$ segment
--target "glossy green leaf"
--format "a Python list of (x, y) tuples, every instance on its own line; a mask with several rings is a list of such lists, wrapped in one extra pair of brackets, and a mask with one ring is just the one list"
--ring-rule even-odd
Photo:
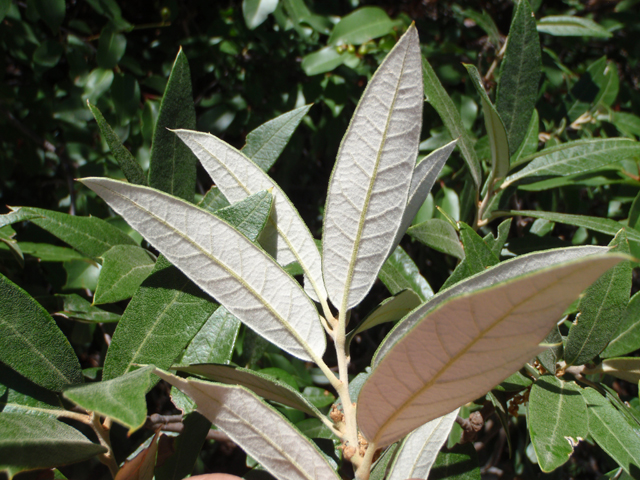
[(147, 185), (147, 180), (143, 170), (138, 162), (129, 151), (125, 148), (117, 135), (106, 121), (98, 108), (87, 101), (88, 106), (96, 120), (102, 136), (106, 141), (112, 153), (119, 165), (127, 180), (131, 183), (142, 185)]
[(481, 480), (481, 471), (477, 454), (471, 442), (464, 444), (458, 444), (450, 449), (441, 451), (432, 467), (429, 480)]
[(155, 263), (147, 251), (140, 247), (129, 245), (116, 245), (102, 255), (102, 267), (94, 297), (94, 305), (117, 302), (131, 297), (144, 280), (153, 270)]
[(105, 453), (107, 449), (101, 445), (93, 443), (77, 430), (55, 419), (47, 417), (3, 412), (0, 416), (0, 430), (2, 434), (0, 438), (0, 472), (6, 472), (11, 480), (16, 473), (22, 471), (49, 468), (78, 462), (89, 459), (99, 454)]
[(311, 107), (311, 105), (305, 105), (277, 117), (267, 122), (250, 132), (247, 136), (245, 145), (242, 149), (242, 153), (248, 158), (258, 165), (264, 172), (268, 171), (278, 158), (286, 146), (294, 132)]
[(604, 360), (593, 368), (586, 369), (585, 373), (590, 374), (607, 374), (617, 378), (622, 379), (634, 384), (638, 383), (640, 380), (640, 358), (636, 357), (622, 357), (620, 358), (609, 358)]
[(223, 431), (249, 455), (258, 461), (266, 470), (279, 477), (294, 480), (338, 480), (339, 476), (313, 443), (301, 434), (277, 411), (263, 402), (260, 398), (243, 387), (217, 384), (194, 380), (187, 380), (156, 370), (156, 374), (189, 395), (196, 403), (200, 412)]
[(503, 221), (498, 225), (497, 230), (498, 235), (497, 238), (490, 234), (483, 238), (484, 241), (496, 258), (500, 258), (500, 254), (508, 238), (512, 220), (512, 218)]
[(411, 178), (417, 155), (422, 117), (422, 87), (420, 65), (419, 39), (415, 27), (410, 27), (386, 58), (369, 83), (356, 109), (349, 127), (342, 141), (330, 180), (324, 216), (322, 270), (329, 298), (340, 312), (345, 312), (359, 303), (369, 291), (382, 265), (394, 247), (394, 243), (407, 202)]
[(241, 322), (225, 308), (220, 305), (207, 320), (190, 342), (184, 353), (179, 363), (183, 364), (216, 363), (227, 363), (231, 360)]
[(62, 303), (61, 310), (55, 313), (55, 315), (79, 321), (91, 323), (109, 323), (118, 322), (121, 317), (119, 314), (104, 310), (94, 306), (87, 300), (76, 294), (68, 295), (55, 295)]
[(154, 368), (153, 364), (133, 371), (111, 380), (92, 383), (66, 389), (62, 392), (65, 397), (88, 411), (92, 411), (111, 418), (128, 428), (130, 434), (142, 427), (146, 419), (147, 413), (147, 407), (145, 396), (153, 385), (151, 374)]
[(95, 217), (81, 217), (48, 210), (28, 207), (19, 207), (13, 210), (17, 214), (28, 216), (33, 215), (30, 219), (33, 223), (44, 229), (88, 257), (97, 259), (115, 245), (136, 245), (135, 241), (123, 231), (99, 218)]
[(54, 34), (58, 34), (60, 27), (64, 21), (66, 10), (65, 0), (32, 0), (40, 18), (44, 21)]
[(507, 46), (501, 66), (496, 98), (496, 109), (504, 123), (508, 136), (508, 141), (510, 148), (510, 154), (514, 153), (522, 143), (530, 126), (530, 122), (537, 98), (542, 63), (539, 37), (533, 12), (528, 0), (521, 0), (515, 4), (513, 17), (510, 28)]
[(525, 178), (529, 179), (537, 177), (560, 176), (587, 172), (598, 168), (607, 166), (623, 160), (640, 157), (640, 144), (630, 139), (622, 138), (578, 140), (545, 149), (532, 156), (527, 157), (520, 162), (529, 162), (524, 168), (506, 178), (502, 185), (503, 189), (510, 184)]
[(250, 30), (255, 29), (265, 21), (269, 14), (273, 13), (278, 5), (278, 0), (243, 0), (242, 5), (242, 9), (245, 23)]
[(0, 274), (0, 346), (0, 361), (12, 368), (31, 381), (50, 390), (59, 391), (65, 386), (83, 381), (79, 362), (73, 349), (64, 335), (43, 307), (24, 291), (5, 277)]
[(464, 259), (465, 255), (464, 250), (459, 240), (456, 232), (449, 222), (439, 219), (432, 219), (417, 225), (410, 227), (407, 231), (408, 235), (414, 239), (434, 249), (443, 253), (448, 254), (460, 259)]
[(382, 8), (371, 6), (366, 6), (357, 9), (344, 17), (335, 25), (327, 42), (330, 45), (359, 45), (367, 42), (373, 39), (381, 37), (393, 32), (394, 25), (396, 25)]
[[(622, 262), (601, 277), (585, 291), (577, 307), (579, 312), (574, 323), (571, 328), (566, 342), (564, 346), (564, 360), (569, 365), (581, 365), (591, 360), (604, 349), (617, 330), (628, 303), (632, 284), (632, 270), (630, 262)], [(629, 255), (629, 245), (623, 229), (612, 241), (609, 246), (613, 252)]]
[(460, 237), (465, 253), (464, 259), (457, 265), (454, 271), (441, 288), (441, 291), (471, 276), (497, 264), (499, 260), (479, 235), (469, 226), (460, 221)]
[(540, 468), (545, 472), (551, 472), (568, 461), (579, 441), (583, 440), (587, 437), (588, 431), (587, 407), (581, 393), (581, 388), (574, 382), (566, 382), (553, 376), (546, 375), (539, 378), (531, 388), (527, 413), (527, 422), (531, 438)]
[(383, 323), (398, 321), (411, 311), (422, 303), (420, 296), (411, 289), (407, 289), (402, 291), (394, 296), (386, 299), (379, 304), (369, 315), (362, 320), (353, 331), (349, 333), (349, 339), (361, 332)]
[(433, 69), (425, 57), (423, 57), (422, 63), (424, 87), (424, 92), (426, 99), (437, 112), (446, 127), (453, 138), (459, 138), (458, 144), (472, 177), (477, 189), (480, 188), (482, 181), (482, 170), (474, 148), (474, 143), (468, 131), (464, 126), (460, 114), (455, 105), (440, 82)]
[(427, 281), (420, 273), (418, 268), (409, 255), (399, 245), (385, 262), (382, 267), (378, 275), (380, 279), (392, 295), (395, 295), (406, 289), (411, 289), (424, 301), (433, 296), (433, 291)]
[(98, 44), (97, 57), (98, 67), (105, 69), (113, 69), (119, 62), (122, 58), (125, 52), (127, 44), (126, 38), (123, 34), (118, 32), (110, 23), (101, 32)]
[(64, 410), (58, 396), (52, 392), (31, 382), (0, 362), (0, 411), (3, 413), (15, 413), (27, 415), (34, 415), (56, 417)]
[(463, 64), (470, 76), (474, 87), (480, 96), (482, 102), (485, 125), (489, 139), (492, 159), (491, 162), (491, 176), (494, 181), (503, 178), (508, 174), (510, 166), (510, 149), (507, 132), (504, 124), (498, 112), (491, 102), (485, 90), (483, 82), (477, 69), (474, 65)]
[(196, 159), (192, 152), (168, 129), (185, 128), (195, 128), (196, 123), (195, 108), (193, 103), (190, 71), (187, 59), (181, 48), (173, 65), (163, 97), (154, 131), (149, 170), (148, 185), (191, 202), (194, 198), (196, 177)]
[(640, 449), (636, 448), (638, 443), (638, 434), (630, 425), (619, 411), (605, 398), (592, 388), (584, 388), (581, 393), (587, 402), (589, 434), (601, 448), (623, 468), (632, 477), (637, 479), (640, 475)]
[(404, 480), (412, 478), (428, 478), (431, 468), (435, 461), (440, 449), (447, 439), (460, 409), (456, 409), (450, 413), (430, 421), (410, 433), (402, 443), (396, 454), (388, 476), (388, 480)]
[(305, 56), (302, 61), (301, 66), (305, 73), (309, 76), (311, 76), (329, 72), (341, 65), (357, 59), (355, 54), (344, 51), (339, 51), (334, 45), (330, 45), (311, 53)]
[(456, 296), (465, 287), (451, 288), (440, 302), (429, 301), (414, 311), (398, 324), (377, 353), (372, 373), (363, 386), (357, 412), (358, 424), (366, 438), (380, 448), (392, 443), (418, 426), (484, 394), (492, 387), (517, 370), (528, 360), (541, 351), (539, 345), (558, 318), (584, 288), (593, 282), (604, 272), (625, 258), (618, 255), (598, 255), (558, 264), (500, 281), (496, 274), (514, 275), (524, 263), (505, 262), (467, 280), (467, 285), (478, 284), (478, 279), (485, 281), (488, 274), (491, 278), (491, 286)]
[(537, 31), (557, 36), (587, 36), (599, 38), (610, 38), (612, 34), (608, 31), (593, 21), (589, 19), (581, 17), (565, 15), (555, 15), (541, 18), (537, 23)]
[[(160, 256), (152, 273), (143, 283), (128, 305), (115, 332), (105, 360), (103, 379), (107, 380), (123, 374), (130, 370), (133, 364), (152, 364), (166, 368), (170, 367), (188, 344), (211, 317), (218, 305), (207, 295), (164, 257)], [(264, 224), (265, 219), (256, 218), (253, 222), (245, 222), (246, 217), (228, 214), (230, 220), (237, 219), (239, 223), (234, 225), (242, 233), (249, 233), (246, 228), (255, 232), (255, 222)], [(217, 190), (211, 189), (203, 199), (201, 205), (211, 211), (226, 203), (221, 202)], [(249, 209), (251, 215), (259, 209)], [(241, 202), (240, 208), (244, 208), (245, 202)], [(172, 342), (166, 342), (166, 338), (172, 338)], [(245, 201), (253, 202), (255, 198)]]
[(203, 364), (180, 367), (176, 370), (198, 375), (217, 382), (232, 385), (241, 385), (268, 400), (274, 401), (299, 410), (314, 416), (321, 415), (315, 407), (311, 404), (295, 389), (287, 383), (271, 375), (242, 368), (227, 365)]
[(601, 357), (606, 358), (615, 357), (628, 354), (636, 350), (640, 349), (640, 323), (637, 318), (640, 318), (640, 293), (636, 293), (631, 298), (628, 304), (615, 334), (605, 349), (601, 354)]
[(87, 259), (81, 260), (73, 260), (64, 262), (63, 266), (66, 273), (66, 281), (62, 289), (65, 290), (74, 290), (95, 291), (100, 273), (100, 269), (98, 265), (92, 261)]
[(521, 159), (534, 154), (537, 152), (539, 140), (538, 138), (539, 132), (539, 116), (537, 110), (533, 108), (533, 112), (530, 121), (520, 145), (511, 157), (511, 164), (519, 163)]

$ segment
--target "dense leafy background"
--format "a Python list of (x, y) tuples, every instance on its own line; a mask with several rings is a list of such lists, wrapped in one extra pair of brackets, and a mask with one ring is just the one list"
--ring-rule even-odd
[[(259, 2), (239, 1), (174, 0), (137, 2), (38, 0), (23, 2), (0, 0), (0, 46), (3, 60), (0, 93), (0, 205), (37, 207), (85, 216), (111, 217), (105, 203), (73, 179), (88, 176), (123, 177), (85, 102), (96, 105), (144, 170), (148, 169), (154, 125), (169, 73), (181, 45), (190, 67), (197, 129), (213, 133), (240, 149), (249, 131), (282, 113), (307, 104), (314, 104), (270, 173), (291, 198), (316, 238), (320, 237), (326, 187), (340, 141), (367, 80), (406, 27), (415, 20), (425, 54), (459, 109), (476, 142), (475, 149), (488, 173), (491, 159), (479, 97), (462, 63), (476, 65), (493, 97), (500, 70), (494, 64), (510, 25), (513, 5), (506, 1), (478, 2), (285, 0), (259, 24), (249, 8)], [(535, 103), (539, 114), (540, 146), (596, 137), (639, 137), (640, 82), (640, 14), (634, 2), (532, 2), (537, 19), (553, 15), (574, 15), (593, 19), (599, 26), (584, 36), (561, 36), (541, 32), (543, 74)], [(638, 166), (631, 161), (619, 169), (604, 169), (588, 176), (565, 176), (519, 189), (504, 207), (514, 210), (543, 210), (638, 222), (632, 206), (640, 185)], [(96, 288), (95, 275), (69, 252), (29, 252), (28, 242), (65, 245), (30, 222), (13, 225), (25, 256), (20, 262), (7, 246), (0, 250), (0, 272), (38, 299), (51, 313), (72, 308), (53, 294), (76, 294), (86, 301)], [(512, 416), (510, 446), (495, 420), (477, 440), (482, 465), (504, 471), (508, 478), (517, 474), (530, 479), (542, 474), (528, 459), (526, 423)], [(572, 244), (608, 244), (611, 236), (546, 220), (517, 217), (511, 226), (508, 248), (515, 252)], [(112, 323), (77, 323), (71, 315), (55, 318), (78, 354), (83, 369), (102, 367)], [(467, 184), (471, 181), (456, 151), (433, 190), (434, 201), (451, 217), (471, 222)], [(403, 244), (435, 291), (444, 284), (457, 262), (406, 237)], [(605, 455), (583, 442), (571, 462), (549, 476), (594, 478), (616, 465)], [(204, 447), (197, 470), (243, 472), (245, 461), (240, 451), (212, 441)], [(452, 140), (435, 110), (426, 104), (421, 149), (426, 153)], [(363, 370), (386, 331), (382, 326), (363, 333), (353, 343), (353, 374)], [(248, 347), (254, 339), (247, 332), (243, 348), (236, 348), (236, 360), (266, 368), (289, 365), (276, 354)], [(332, 31), (335, 22), (361, 7), (373, 7), (358, 22), (372, 21), (361, 36)], [(113, 445), (121, 459), (130, 454), (148, 431), (127, 438), (123, 429)], [(70, 467), (68, 478), (97, 477), (106, 473), (102, 465), (85, 463)], [(168, 413), (167, 390), (157, 389), (149, 398), (151, 412)], [(623, 399), (637, 399), (637, 384), (616, 381), (614, 386)], [(378, 284), (360, 312), (361, 316), (383, 298), (384, 288)], [(312, 389), (313, 380), (304, 368), (298, 368), (294, 383)], [(208, 191), (211, 180), (200, 170), (195, 190), (201, 196)], [(126, 300), (109, 304), (99, 315), (123, 313)], [(444, 217), (427, 205), (419, 214), (421, 220)], [(90, 308), (75, 306), (75, 315), (91, 316)], [(111, 224), (128, 231), (123, 221), (112, 218)], [(4, 228), (0, 234), (8, 238), (15, 232)], [(495, 232), (498, 220), (487, 226)]]

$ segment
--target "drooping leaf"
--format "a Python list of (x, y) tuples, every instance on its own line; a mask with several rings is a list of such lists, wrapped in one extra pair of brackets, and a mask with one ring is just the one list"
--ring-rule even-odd
[(177, 367), (177, 370), (198, 375), (214, 381), (231, 385), (242, 385), (262, 397), (302, 411), (314, 416), (321, 415), (299, 392), (290, 385), (270, 375), (243, 368), (226, 365), (204, 364)]
[(210, 383), (191, 379), (187, 380), (156, 370), (157, 375), (188, 394), (196, 403), (200, 412), (225, 433), (249, 455), (260, 463), (266, 470), (279, 477), (295, 480), (339, 480), (338, 475), (313, 443), (297, 431), (282, 415), (259, 399), (256, 395), (243, 387)]
[(588, 432), (587, 407), (581, 393), (581, 388), (574, 382), (566, 382), (553, 376), (546, 375), (541, 377), (536, 381), (531, 389), (527, 413), (527, 421), (532, 443), (541, 469), (545, 472), (551, 472), (568, 461), (579, 441), (586, 439)]
[(442, 446), (448, 437), (452, 426), (458, 414), (459, 408), (450, 413), (430, 421), (410, 433), (399, 448), (388, 476), (388, 480), (404, 480), (412, 478), (427, 478)]
[[(418, 426), (482, 395), (493, 386), (517, 370), (528, 360), (541, 351), (539, 345), (558, 318), (581, 291), (604, 272), (624, 259), (619, 255), (602, 255), (583, 258), (534, 271), (488, 287), (448, 299), (431, 308), (430, 302), (415, 310), (407, 318), (414, 327), (391, 345), (382, 357), (378, 353), (372, 373), (362, 390), (357, 412), (358, 424), (366, 438), (380, 447), (390, 444)], [(472, 281), (509, 262), (505, 262), (466, 281)]]
[[(628, 305), (632, 282), (632, 270), (630, 262), (623, 262), (605, 274), (586, 290), (578, 305), (579, 314), (571, 328), (566, 342), (564, 346), (564, 358), (567, 365), (581, 365), (591, 360), (604, 349), (617, 330), (625, 310)], [(622, 229), (609, 245), (612, 252), (629, 255), (629, 245), (624, 231)]]
[(335, 26), (332, 31), (327, 43), (330, 45), (359, 45), (367, 42), (373, 39), (384, 36), (392, 32), (395, 25), (396, 25), (382, 8), (371, 6), (365, 6), (356, 10), (342, 18)]
[(191, 202), (194, 198), (196, 177), (196, 159), (190, 150), (169, 129), (183, 128), (194, 129), (196, 124), (195, 108), (193, 102), (190, 72), (188, 63), (185, 53), (180, 49), (173, 65), (163, 97), (154, 131), (149, 170), (148, 185)]
[(402, 291), (396, 295), (387, 299), (382, 302), (350, 332), (348, 337), (351, 338), (361, 332), (383, 323), (398, 321), (412, 310), (422, 303), (422, 300), (412, 289), (408, 289)]
[(520, 145), (511, 157), (511, 163), (514, 164), (519, 163), (521, 159), (534, 154), (537, 152), (539, 139), (538, 140), (539, 130), (539, 116), (537, 111), (534, 107), (530, 121)]
[(0, 361), (12, 368), (31, 381), (50, 390), (59, 391), (66, 385), (83, 382), (82, 374), (77, 356), (67, 339), (44, 308), (23, 290), (0, 274), (0, 337)]
[(24, 415), (35, 415), (56, 417), (64, 410), (58, 396), (52, 392), (31, 382), (0, 362), (0, 412), (5, 413), (16, 413)]
[(593, 368), (589, 368), (585, 370), (585, 373), (590, 374), (607, 374), (627, 381), (633, 384), (640, 382), (640, 358), (636, 357), (623, 357), (621, 358), (609, 358), (604, 360)]
[(443, 253), (448, 254), (460, 259), (464, 259), (465, 255), (464, 250), (459, 240), (456, 232), (449, 222), (440, 219), (434, 218), (409, 228), (407, 232), (411, 237), (432, 248)]
[(599, 38), (610, 38), (612, 34), (604, 28), (588, 18), (566, 15), (555, 15), (541, 18), (537, 23), (537, 31), (557, 36), (589, 36)]
[(127, 245), (116, 245), (102, 255), (103, 264), (94, 297), (94, 305), (111, 303), (130, 298), (144, 280), (153, 270), (155, 263), (147, 251), (140, 247)]
[(521, 0), (515, 4), (506, 50), (501, 64), (500, 75), (496, 97), (496, 109), (500, 116), (507, 132), (510, 149), (510, 154), (514, 154), (522, 142), (530, 126), (530, 122), (537, 98), (542, 63), (539, 37), (536, 27), (535, 17), (528, 0)]
[(491, 151), (491, 173), (493, 181), (503, 178), (508, 174), (510, 166), (510, 149), (507, 132), (504, 124), (498, 112), (491, 102), (485, 90), (483, 82), (477, 69), (474, 65), (467, 64), (463, 64), (470, 76), (473, 84), (476, 90), (480, 95), (483, 108), (483, 114)]
[(123, 145), (120, 139), (107, 122), (98, 108), (87, 101), (87, 104), (93, 115), (103, 136), (126, 178), (131, 183), (142, 185), (147, 185), (147, 179), (141, 166), (135, 158)]
[(585, 388), (581, 392), (587, 403), (589, 434), (601, 448), (623, 468), (633, 478), (640, 477), (640, 451), (637, 447), (638, 441), (638, 434), (625, 419), (621, 413), (605, 398), (593, 388)]
[(405, 34), (386, 58), (371, 80), (357, 107), (348, 130), (343, 139), (331, 177), (325, 210), (323, 240), (322, 271), (329, 297), (340, 312), (345, 312), (360, 302), (369, 291), (383, 263), (391, 252), (407, 201), (412, 173), (418, 148), (422, 116), (422, 89), (419, 44), (417, 31), (413, 25)]
[(0, 472), (6, 472), (11, 480), (16, 473), (22, 471), (49, 468), (83, 461), (107, 451), (106, 447), (91, 442), (76, 429), (50, 417), (1, 412), (0, 419)]
[(481, 480), (481, 472), (477, 454), (471, 442), (465, 444), (456, 444), (453, 448), (440, 452), (431, 470), (429, 480)]
[(238, 334), (241, 322), (224, 307), (220, 306), (215, 311), (204, 324), (193, 338), (186, 349), (180, 361), (181, 364), (212, 363), (228, 363), (231, 359)]
[(277, 117), (263, 124), (247, 134), (246, 143), (241, 151), (246, 157), (250, 159), (266, 173), (279, 157), (294, 132), (311, 107), (311, 105), (305, 105)]
[(272, 190), (274, 199), (273, 216), (261, 234), (260, 242), (269, 253), (283, 266), (295, 261), (299, 263), (316, 292), (325, 300), (326, 294), (321, 272), (321, 259), (313, 238), (306, 225), (293, 205), (278, 185), (255, 164), (240, 152), (216, 137), (208, 134), (191, 131), (178, 130), (174, 133), (193, 151), (216, 184), (230, 202), (237, 202), (261, 190)]
[(97, 382), (69, 388), (64, 390), (63, 396), (89, 411), (96, 412), (102, 415), (107, 416), (129, 428), (129, 435), (141, 427), (146, 420), (147, 408), (145, 395), (152, 386), (151, 375), (154, 366), (151, 365), (132, 371), (112, 380)]
[(215, 298), (243, 322), (272, 342), (297, 357), (310, 360), (323, 354), (326, 346), (325, 334), (315, 307), (295, 280), (289, 276), (263, 251), (227, 223), (199, 208), (153, 189), (100, 178), (83, 179), (83, 183), (100, 195), (114, 209), (195, 283)]
[(411, 289), (424, 301), (433, 296), (433, 291), (428, 283), (420, 273), (418, 268), (408, 254), (399, 245), (385, 262), (382, 267), (378, 275), (380, 279), (392, 295), (395, 295), (406, 289)]
[(508, 185), (525, 178), (529, 179), (533, 178), (565, 175), (582, 173), (613, 164), (619, 161), (640, 156), (640, 144), (631, 139), (621, 138), (612, 138), (608, 139), (600, 139), (578, 140), (545, 149), (532, 156), (527, 157), (521, 160), (522, 163), (529, 162), (524, 168), (506, 178), (502, 184), (501, 188), (505, 189)]
[(255, 29), (265, 21), (269, 14), (273, 13), (278, 5), (278, 0), (243, 0), (242, 7), (245, 23), (250, 30)]
[(636, 293), (631, 298), (626, 308), (616, 332), (604, 351), (600, 355), (604, 358), (615, 357), (628, 354), (636, 350), (640, 349), (640, 323), (637, 318), (640, 318), (640, 293)]
[(479, 189), (482, 183), (482, 170), (474, 148), (474, 143), (468, 131), (465, 127), (459, 112), (455, 105), (440, 82), (433, 69), (426, 58), (423, 57), (422, 62), (424, 89), (424, 93), (427, 102), (429, 102), (438, 113), (445, 126), (448, 130), (452, 138), (459, 138), (459, 146), (477, 189)]

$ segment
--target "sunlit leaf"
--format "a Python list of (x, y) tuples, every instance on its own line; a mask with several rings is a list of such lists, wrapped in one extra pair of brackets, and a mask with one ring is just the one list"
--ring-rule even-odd
[(241, 323), (238, 319), (234, 316), (224, 307), (220, 306), (215, 311), (209, 318), (193, 338), (186, 349), (180, 361), (181, 364), (208, 363), (228, 363), (231, 359)]
[(31, 382), (0, 362), (0, 411), (4, 413), (16, 413), (28, 415), (36, 415), (56, 417), (64, 410), (58, 396), (52, 392)]
[(388, 322), (394, 322), (399, 320), (423, 302), (421, 299), (412, 289), (407, 289), (390, 298), (387, 299), (380, 303), (353, 331), (349, 333), (349, 338), (365, 330), (372, 328), (377, 325)]
[(588, 18), (566, 15), (555, 15), (541, 18), (537, 23), (537, 31), (557, 36), (589, 36), (599, 38), (608, 38), (613, 35), (601, 26)]
[(604, 358), (615, 357), (631, 353), (636, 350), (640, 349), (640, 323), (637, 318), (640, 318), (640, 292), (632, 296), (623, 315), (617, 330), (614, 336), (605, 349), (600, 355)]
[(245, 23), (251, 31), (263, 23), (269, 15), (275, 10), (278, 5), (278, 0), (243, 0), (242, 7)]
[(398, 245), (383, 265), (378, 275), (380, 279), (392, 295), (396, 295), (403, 290), (408, 289), (412, 290), (424, 301), (433, 296), (433, 291), (428, 283), (420, 273), (418, 268), (409, 255)]
[(396, 25), (382, 8), (371, 6), (365, 6), (358, 9), (347, 15), (340, 20), (333, 29), (327, 43), (330, 45), (340, 45), (344, 44), (359, 45), (371, 40), (391, 33)]
[(452, 225), (448, 222), (440, 219), (434, 218), (409, 228), (407, 232), (411, 237), (436, 250), (463, 260), (465, 255), (464, 250)]
[(138, 246), (116, 245), (102, 255), (103, 264), (94, 296), (94, 305), (112, 303), (129, 298), (133, 295), (142, 282), (153, 270), (155, 263), (147, 251)]
[(604, 360), (599, 364), (592, 368), (587, 368), (585, 373), (590, 374), (607, 374), (617, 378), (625, 380), (633, 384), (640, 382), (640, 358), (636, 357), (623, 357), (621, 358), (609, 358)]

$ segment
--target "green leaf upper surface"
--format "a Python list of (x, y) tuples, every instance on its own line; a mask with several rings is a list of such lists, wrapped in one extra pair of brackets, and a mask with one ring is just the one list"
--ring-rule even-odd
[(506, 128), (511, 154), (515, 152), (522, 142), (529, 128), (530, 121), (537, 98), (541, 67), (541, 56), (540, 43), (535, 20), (530, 4), (527, 0), (522, 0), (515, 4), (515, 9), (509, 32), (507, 46), (501, 66), (496, 99), (496, 108)]
[(398, 245), (383, 265), (378, 275), (380, 279), (392, 295), (395, 295), (406, 289), (411, 289), (424, 301), (433, 296), (433, 291), (428, 283), (420, 273), (418, 268), (408, 254)]
[(387, 56), (370, 81), (355, 111), (348, 129), (342, 141), (329, 183), (323, 227), (322, 271), (329, 298), (340, 312), (345, 312), (359, 303), (366, 296), (386, 258), (392, 251), (406, 205), (418, 149), (422, 118), (423, 101), (419, 41), (416, 27), (411, 26)]
[(506, 128), (498, 112), (491, 102), (485, 90), (483, 82), (477, 69), (474, 65), (463, 64), (470, 76), (476, 90), (480, 95), (482, 103), (485, 125), (489, 139), (492, 159), (491, 164), (491, 174), (494, 181), (505, 177), (509, 171), (510, 165), (510, 147)]
[(507, 240), (511, 226), (512, 218), (508, 218), (500, 223), (496, 230), (498, 234), (497, 238), (490, 234), (483, 238), (484, 241), (496, 258), (500, 258), (501, 252)]
[(604, 360), (594, 368), (589, 368), (585, 370), (585, 373), (590, 374), (607, 374), (617, 378), (625, 380), (633, 384), (640, 382), (640, 358), (636, 357), (623, 357), (621, 358), (609, 358)]
[[(566, 342), (564, 346), (564, 359), (568, 365), (581, 365), (591, 360), (604, 349), (617, 330), (628, 303), (632, 282), (632, 270), (630, 262), (623, 262), (606, 273), (585, 291), (578, 305), (579, 314), (571, 328)], [(629, 255), (629, 246), (624, 229), (610, 242), (611, 251)]]
[(56, 298), (60, 299), (62, 304), (59, 311), (55, 312), (55, 315), (79, 321), (91, 323), (111, 323), (118, 322), (122, 315), (101, 309), (92, 305), (89, 301), (76, 294), (62, 295), (56, 293)]
[(602, 167), (630, 158), (636, 158), (640, 156), (640, 144), (634, 140), (623, 138), (577, 140), (543, 150), (532, 156), (522, 159), (529, 162), (526, 166), (517, 172), (508, 176), (502, 184), (502, 188), (522, 179), (536, 177), (560, 176), (587, 172)]
[(153, 385), (151, 376), (154, 366), (151, 365), (132, 371), (112, 380), (97, 382), (69, 388), (64, 390), (62, 395), (88, 411), (96, 412), (102, 415), (107, 416), (129, 428), (129, 435), (141, 427), (147, 418), (147, 407), (145, 396)]
[(527, 423), (540, 468), (545, 472), (550, 472), (567, 462), (578, 442), (586, 438), (588, 433), (587, 407), (581, 393), (581, 388), (574, 382), (566, 382), (553, 376), (546, 375), (541, 377), (536, 381), (531, 389), (527, 413)]
[(617, 330), (613, 337), (603, 352), (601, 352), (601, 356), (605, 358), (615, 357), (631, 353), (640, 348), (640, 323), (637, 318), (640, 318), (640, 291), (632, 296), (623, 315)]
[(511, 164), (519, 163), (522, 158), (535, 154), (538, 148), (539, 124), (539, 116), (537, 110), (533, 109), (532, 115), (530, 121), (520, 145), (511, 157)]
[[(521, 273), (522, 262), (504, 262), (459, 284), (476, 285), (490, 276), (491, 286), (453, 297), (444, 295), (445, 301), (428, 302), (414, 311), (392, 331), (377, 353), (372, 373), (362, 388), (357, 414), (359, 427), (367, 438), (380, 447), (390, 444), (418, 426), (486, 393), (489, 389), (517, 370), (528, 360), (541, 351), (539, 345), (558, 318), (581, 291), (604, 272), (625, 258), (617, 255), (597, 255), (558, 264), (513, 277), (515, 272)], [(454, 287), (444, 292), (463, 291), (463, 287)], [(512, 277), (500, 283), (499, 274)], [(528, 260), (539, 258), (530, 254)]]
[(422, 66), (423, 72), (424, 92), (426, 99), (438, 113), (444, 124), (453, 138), (459, 138), (459, 147), (470, 171), (472, 177), (477, 189), (479, 189), (482, 183), (482, 170), (474, 148), (474, 143), (468, 131), (465, 127), (459, 112), (455, 105), (440, 82), (433, 69), (425, 57), (423, 57)]
[(243, 0), (242, 5), (243, 14), (247, 27), (252, 30), (256, 28), (264, 22), (270, 13), (271, 15), (278, 5), (278, 0)]
[(333, 29), (327, 43), (330, 45), (340, 45), (344, 44), (359, 45), (368, 42), (368, 41), (391, 33), (395, 24), (381, 7), (367, 6), (358, 9), (342, 18)]
[(141, 166), (133, 156), (123, 145), (120, 139), (107, 122), (98, 108), (87, 101), (88, 106), (97, 122), (98, 126), (103, 137), (106, 141), (121, 169), (128, 181), (135, 184), (147, 185), (147, 179)]
[(309, 360), (324, 353), (326, 346), (325, 333), (314, 305), (296, 281), (285, 272), (273, 259), (225, 221), (191, 204), (153, 189), (100, 178), (83, 179), (83, 183), (98, 193), (138, 231), (193, 281), (251, 328), (272, 342), (297, 357)]
[(180, 361), (181, 364), (222, 363), (228, 363), (231, 359), (241, 323), (238, 319), (234, 316), (224, 307), (220, 306), (211, 315), (193, 338), (186, 349)]
[(537, 31), (557, 36), (590, 36), (598, 38), (609, 38), (612, 34), (608, 31), (590, 19), (575, 16), (565, 15), (556, 15), (552, 16), (547, 16), (540, 19), (537, 24)]
[(19, 287), (0, 274), (0, 361), (9, 366), (31, 381), (50, 390), (59, 391), (66, 385), (83, 382), (83, 378), (79, 362), (73, 349), (64, 335), (43, 307)]
[(155, 263), (147, 251), (140, 247), (127, 245), (116, 245), (102, 255), (102, 267), (94, 297), (94, 305), (112, 303), (129, 298), (133, 295), (142, 282), (153, 270)]
[(638, 443), (638, 433), (630, 425), (619, 411), (605, 398), (592, 388), (585, 388), (581, 392), (587, 403), (589, 434), (604, 451), (610, 456), (630, 475), (634, 478), (640, 477), (640, 451), (637, 447)]
[(85, 460), (107, 451), (106, 447), (91, 442), (77, 430), (55, 419), (47, 417), (2, 412), (0, 416), (0, 465), (0, 472), (7, 472), (10, 479), (17, 473), (21, 471), (56, 467)]
[(58, 396), (52, 392), (29, 381), (4, 364), (0, 363), (0, 412), (5, 413), (15, 413), (33, 415), (39, 415), (56, 417), (64, 410)]
[(173, 66), (163, 97), (154, 131), (149, 170), (148, 185), (189, 201), (193, 201), (195, 190), (197, 160), (188, 147), (183, 144), (169, 129), (184, 128), (191, 129), (195, 128), (196, 122), (195, 108), (193, 104), (191, 81), (189, 66), (185, 53), (180, 49)]
[(268, 171), (278, 158), (286, 146), (293, 133), (309, 110), (312, 105), (306, 105), (283, 114), (269, 121), (258, 127), (249, 133), (246, 138), (246, 143), (241, 152), (248, 157), (264, 171)]
[(452, 448), (445, 451), (441, 451), (432, 467), (429, 480), (481, 480), (481, 472), (477, 454), (471, 442), (464, 444), (457, 444)]
[(464, 259), (465, 255), (464, 250), (459, 240), (456, 232), (449, 222), (439, 219), (431, 219), (409, 228), (407, 232), (411, 237), (432, 248), (443, 253), (448, 254), (460, 259)]

